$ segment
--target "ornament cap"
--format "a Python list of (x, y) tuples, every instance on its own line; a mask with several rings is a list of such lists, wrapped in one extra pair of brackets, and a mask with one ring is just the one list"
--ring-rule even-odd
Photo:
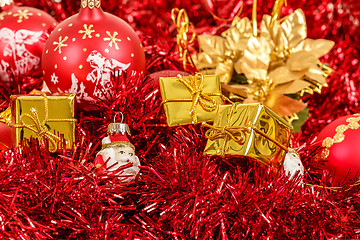
[(127, 133), (127, 134), (131, 135), (130, 130), (128, 125), (124, 123), (110, 123), (107, 131), (108, 135), (119, 134), (119, 133), (123, 134)]
[(118, 112), (121, 114), (122, 118), (121, 123), (119, 123), (115, 122), (116, 117), (118, 113), (115, 114), (114, 118), (114, 122), (109, 124), (107, 131), (108, 135), (118, 134), (120, 133), (124, 135), (126, 132), (130, 137), (131, 135), (131, 134), (129, 126), (125, 123), (123, 123), (124, 116), (123, 116), (122, 112)]
[(96, 8), (100, 8), (101, 6), (101, 0), (82, 0), (81, 3), (81, 7), (84, 8), (88, 8), (93, 9), (94, 7)]

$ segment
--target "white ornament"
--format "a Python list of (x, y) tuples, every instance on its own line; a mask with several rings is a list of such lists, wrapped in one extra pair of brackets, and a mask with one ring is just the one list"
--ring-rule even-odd
[(299, 177), (300, 177), (304, 175), (304, 168), (300, 158), (297, 152), (291, 149), (290, 149), (288, 153), (286, 154), (285, 159), (283, 164), (283, 168), (287, 176), (289, 176), (289, 179), (293, 179), (297, 173)]

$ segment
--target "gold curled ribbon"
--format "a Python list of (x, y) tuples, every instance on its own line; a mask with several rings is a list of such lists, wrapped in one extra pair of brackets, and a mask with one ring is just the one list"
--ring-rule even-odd
[[(50, 132), (46, 124), (49, 122), (76, 122), (76, 119), (48, 119), (48, 99), (46, 93), (41, 93), (41, 95), (44, 99), (44, 104), (45, 116), (43, 121), (40, 121), (37, 109), (32, 107), (30, 110), (30, 114), (26, 113), (21, 115), (19, 120), (20, 124), (11, 125), (16, 128), (24, 128), (28, 129), (33, 132), (38, 136), (40, 141), (42, 145), (45, 145), (45, 140), (48, 140), (50, 142), (49, 147), (49, 151), (53, 153), (57, 151), (58, 145), (61, 141), (60, 137)], [(28, 124), (24, 122), (24, 118), (28, 118), (33, 124)]]
[(197, 123), (196, 107), (199, 105), (204, 111), (209, 112), (213, 112), (218, 108), (218, 104), (216, 100), (211, 97), (218, 96), (224, 100), (228, 101), (232, 104), (232, 101), (219, 92), (217, 93), (203, 93), (204, 81), (204, 75), (201, 73), (197, 73), (193, 76), (189, 75), (189, 80), (184, 79), (183, 76), (179, 75), (177, 76), (177, 80), (181, 83), (187, 88), (191, 95), (193, 99), (169, 99), (162, 101), (162, 105), (168, 102), (193, 102), (189, 113), (193, 120), (193, 123)]
[[(187, 69), (186, 65), (188, 61), (193, 67), (193, 64), (190, 56), (188, 55), (190, 47), (189, 45), (193, 43), (196, 37), (195, 29), (194, 25), (190, 22), (189, 18), (185, 10), (183, 9), (179, 10), (178, 8), (173, 8), (171, 12), (171, 17), (173, 21), (176, 26), (178, 34), (177, 35), (177, 45), (179, 49), (180, 55), (183, 61), (183, 66), (185, 71)], [(190, 34), (190, 40), (188, 36), (188, 35)]]
[(279, 147), (287, 152), (289, 151), (289, 149), (274, 139), (271, 138), (264, 133), (253, 126), (231, 126), (231, 120), (237, 105), (238, 104), (232, 104), (227, 121), (226, 126), (213, 126), (208, 124), (204, 122), (202, 124), (203, 127), (207, 127), (210, 129), (206, 131), (205, 135), (209, 140), (213, 141), (217, 139), (225, 138), (223, 144), (220, 148), (221, 156), (225, 157), (226, 147), (230, 139), (233, 140), (240, 145), (244, 144), (246, 140), (246, 133), (250, 133), (251, 130), (253, 130), (260, 135), (275, 144)]

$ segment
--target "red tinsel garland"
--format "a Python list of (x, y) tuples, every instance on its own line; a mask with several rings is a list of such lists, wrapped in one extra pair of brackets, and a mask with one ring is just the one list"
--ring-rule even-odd
[[(52, 155), (32, 140), (24, 145), (18, 152), (10, 151), (0, 153), (0, 236), (5, 239), (191, 239), (339, 239), (360, 238), (360, 206), (359, 185), (347, 190), (334, 191), (315, 186), (303, 185), (248, 159), (235, 157), (226, 160), (216, 157), (203, 156), (202, 150), (205, 144), (204, 131), (199, 125), (170, 128), (155, 119), (160, 107), (160, 94), (152, 73), (164, 70), (182, 70), (182, 63), (178, 56), (175, 39), (176, 31), (170, 17), (171, 8), (186, 8), (191, 20), (199, 31), (211, 32), (222, 22), (213, 19), (205, 0), (183, 1), (148, 0), (144, 1), (124, 1), (123, 6), (117, 1), (111, 0), (103, 3), (104, 10), (124, 18), (136, 29), (144, 44), (147, 56), (147, 76), (129, 75), (116, 79), (113, 96), (97, 104), (98, 111), (78, 113), (77, 141), (75, 150)], [(336, 46), (324, 59), (335, 71), (328, 80), (329, 87), (323, 88), (322, 93), (306, 97), (311, 116), (303, 127), (301, 132), (293, 136), (293, 144), (299, 150), (305, 166), (307, 183), (330, 186), (328, 173), (319, 169), (313, 157), (318, 150), (311, 145), (315, 136), (325, 125), (340, 116), (359, 112), (360, 67), (359, 62), (360, 3), (355, 0), (299, 0), (289, 0), (283, 10), (284, 15), (298, 8), (302, 8), (307, 16), (308, 34), (309, 38), (326, 38), (336, 41)], [(123, 112), (132, 132), (131, 140), (142, 163), (141, 176), (133, 183), (120, 183), (115, 176), (96, 172), (92, 163), (107, 126), (117, 111)], [(25, 0), (18, 3), (39, 8), (52, 14), (60, 21), (77, 12), (81, 1), (62, 0), (57, 2), (48, 0), (29, 1)], [(21, 79), (25, 76), (13, 76), (19, 87), (11, 89), (0, 86), (0, 110), (7, 108), (10, 94), (27, 93), (39, 85), (42, 79), (33, 79), (30, 86), (24, 86)], [(221, 8), (224, 1), (212, 1), (216, 11), (212, 13), (227, 19), (231, 13), (232, 7)], [(262, 13), (270, 13), (274, 1), (258, 0), (259, 17)], [(243, 11), (241, 16), (251, 16), (252, 1), (243, 1)], [(227, 6), (235, 6), (239, 1), (226, 1)]]

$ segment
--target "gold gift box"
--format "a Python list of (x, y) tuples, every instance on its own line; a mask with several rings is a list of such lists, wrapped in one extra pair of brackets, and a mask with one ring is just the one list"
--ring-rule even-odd
[(291, 125), (267, 107), (261, 103), (255, 103), (251, 104), (245, 104), (223, 105), (219, 107), (217, 115), (214, 121), (214, 125), (210, 127), (206, 134), (209, 139), (205, 148), (205, 153), (212, 155), (240, 155), (253, 158), (267, 165), (271, 165), (276, 167), (282, 165), (289, 143), (293, 129)]
[[(179, 77), (160, 77), (159, 81), (164, 107), (166, 117), (168, 126), (184, 125), (189, 124), (193, 124), (197, 123), (202, 122), (212, 121), (216, 115), (217, 109), (219, 105), (223, 103), (221, 95), (220, 81), (217, 75), (210, 75), (208, 76), (203, 76), (203, 84), (201, 92), (209, 96), (215, 100), (216, 106), (212, 111), (207, 111), (202, 108), (200, 104), (196, 104), (195, 108), (196, 120), (191, 116), (190, 112), (193, 105), (193, 98), (194, 96), (188, 88), (183, 83), (179, 81)], [(186, 76), (182, 77), (185, 81), (191, 82), (190, 81), (189, 77), (195, 77), (193, 76)]]
[[(22, 140), (31, 138), (31, 137), (39, 139), (39, 141), (47, 140), (49, 144), (49, 149), (51, 152), (55, 152), (60, 144), (61, 136), (65, 140), (67, 149), (72, 149), (75, 138), (75, 110), (74, 106), (75, 102), (75, 94), (60, 94), (48, 96), (43, 94), (41, 95), (12, 95), (10, 104), (12, 121), (12, 142), (14, 147), (18, 146)], [(51, 140), (55, 138), (55, 142)]]

